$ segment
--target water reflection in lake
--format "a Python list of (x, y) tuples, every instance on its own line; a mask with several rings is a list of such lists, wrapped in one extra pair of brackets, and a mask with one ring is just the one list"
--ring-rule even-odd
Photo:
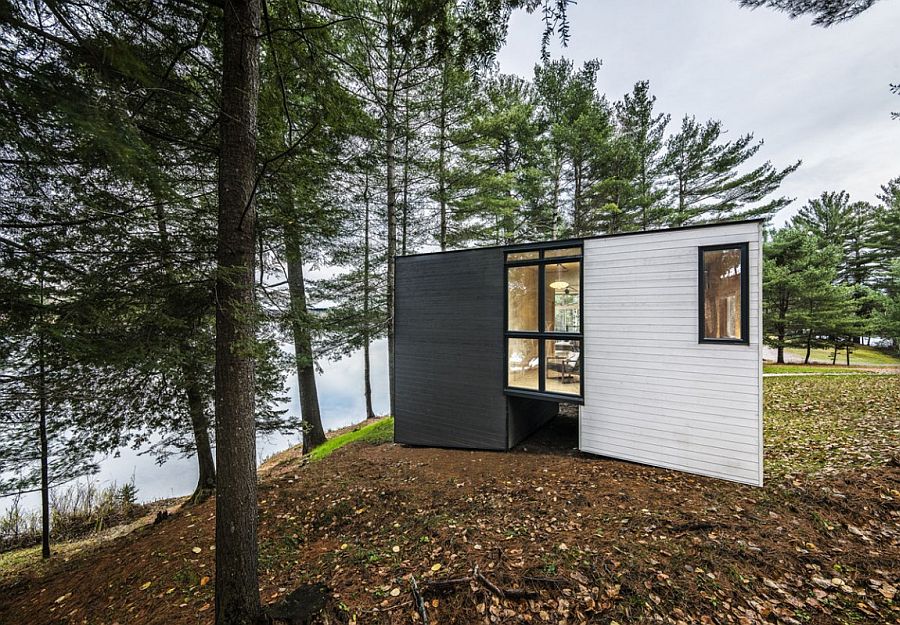
[[(190, 494), (196, 485), (198, 473), (195, 458), (172, 457), (162, 465), (157, 465), (153, 457), (128, 448), (119, 451), (119, 456), (112, 455), (100, 461), (100, 471), (93, 479), (101, 485), (127, 482), (133, 477), (138, 490), (138, 498), (143, 501)], [(324, 428), (330, 430), (359, 422), (365, 418), (365, 404), (363, 394), (363, 357), (361, 350), (336, 362), (321, 362), (324, 372), (317, 375), (318, 391)], [(387, 345), (385, 339), (374, 343), (371, 347), (373, 407), (376, 414), (386, 414), (389, 409), (387, 367)], [(260, 437), (257, 443), (257, 457), (260, 462), (277, 452), (299, 443), (299, 434)], [(296, 375), (290, 377), (290, 414), (299, 417), (299, 404)], [(34, 509), (40, 506), (39, 493), (23, 495), (20, 503), (23, 507)], [(5, 510), (11, 500), (3, 497), (0, 501), (0, 511)]]

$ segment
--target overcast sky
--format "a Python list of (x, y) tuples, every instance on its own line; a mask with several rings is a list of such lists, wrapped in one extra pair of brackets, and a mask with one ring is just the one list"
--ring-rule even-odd
[[(659, 111), (673, 114), (669, 129), (677, 127), (683, 114), (720, 119), (731, 137), (750, 131), (766, 142), (756, 157), (782, 167), (801, 158), (804, 164), (782, 185), (783, 195), (797, 199), (774, 219), (779, 225), (809, 199), (826, 190), (847, 190), (853, 199), (874, 201), (880, 185), (900, 174), (900, 121), (891, 120), (891, 111), (900, 111), (900, 97), (890, 93), (889, 84), (900, 82), (900, 1), (883, 0), (854, 20), (828, 29), (812, 26), (808, 17), (791, 20), (785, 15), (766, 9), (750, 11), (729, 0), (584, 0), (570, 9), (571, 39), (567, 49), (554, 44), (552, 54), (573, 59), (578, 64), (590, 58), (602, 59), (598, 89), (611, 100), (619, 100), (638, 80), (649, 79)], [(519, 11), (512, 16), (507, 43), (499, 55), (500, 71), (530, 77), (539, 58), (542, 18)]]

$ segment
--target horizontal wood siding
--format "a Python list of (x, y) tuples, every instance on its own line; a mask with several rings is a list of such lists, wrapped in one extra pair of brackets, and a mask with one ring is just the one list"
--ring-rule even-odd
[[(761, 225), (756, 222), (715, 227), (586, 240), (584, 246), (584, 404), (580, 410), (580, 448), (586, 452), (753, 484), (762, 484), (761, 349)], [(698, 247), (749, 241), (750, 345), (699, 344), (698, 339)]]
[(397, 258), (396, 280), (395, 359), (395, 440), (401, 443), (429, 446), (489, 449), (506, 449), (508, 444), (506, 402), (503, 392), (504, 262), (502, 249), (487, 249), (452, 253)]

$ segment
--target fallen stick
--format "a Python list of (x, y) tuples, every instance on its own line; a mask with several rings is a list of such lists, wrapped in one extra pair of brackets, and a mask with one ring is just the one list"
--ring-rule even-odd
[(410, 581), (411, 591), (415, 605), (424, 625), (428, 625), (429, 622), (425, 603), (418, 587), (415, 577), (411, 574)]
[(486, 587), (494, 594), (498, 596), (502, 599), (506, 598), (505, 597), (505, 593), (485, 577), (481, 574), (476, 564), (474, 570), (473, 575)]

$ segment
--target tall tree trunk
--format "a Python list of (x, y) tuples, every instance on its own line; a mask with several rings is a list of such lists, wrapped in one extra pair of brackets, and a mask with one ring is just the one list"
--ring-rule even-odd
[(785, 330), (779, 327), (777, 337), (777, 355), (776, 364), (784, 364), (784, 348)]
[(408, 200), (409, 192), (409, 137), (410, 133), (409, 104), (409, 98), (408, 91), (406, 91), (404, 101), (403, 153), (402, 172), (402, 209), (401, 232), (401, 255), (407, 254), (408, 234), (409, 208)]
[(836, 341), (834, 345), (834, 349), (832, 365), (835, 365), (839, 347), (837, 342)]
[(582, 223), (582, 208), (581, 204), (582, 200), (582, 165), (578, 159), (574, 159), (573, 166), (574, 185), (573, 202), (573, 224), (574, 236), (581, 236), (583, 228)]
[(321, 416), (317, 390), (312, 342), (307, 320), (308, 314), (302, 263), (302, 254), (296, 237), (285, 227), (285, 244), (291, 315), (291, 321), (297, 373), (301, 416), (303, 423), (303, 453), (305, 454), (326, 441)]
[(846, 364), (849, 368), (850, 365), (851, 347), (848, 343), (848, 345), (846, 345)]
[(50, 519), (49, 496), (49, 471), (48, 460), (49, 454), (47, 424), (47, 407), (46, 374), (43, 317), (43, 283), (41, 279), (41, 325), (39, 339), (39, 366), (38, 377), (39, 413), (40, 458), (41, 472), (42, 540), (42, 558), (47, 560), (50, 556)]
[(370, 212), (369, 179), (368, 172), (366, 172), (363, 198), (365, 207), (364, 226), (364, 253), (363, 288), (363, 313), (364, 323), (363, 338), (364, 372), (364, 392), (366, 408), (366, 419), (373, 419), (375, 415), (372, 404), (370, 346), (370, 281), (369, 283), (371, 266), (370, 255)]
[(389, 14), (387, 28), (387, 88), (385, 112), (385, 150), (387, 193), (387, 269), (386, 300), (389, 380), (390, 414), (394, 415), (395, 397), (394, 339), (394, 286), (397, 228), (396, 201), (395, 160), (395, 95), (394, 60), (393, 17)]
[(446, 58), (443, 62), (440, 101), (440, 108), (438, 122), (439, 129), (438, 182), (438, 188), (440, 215), (440, 230), (439, 241), (441, 251), (445, 251), (447, 246), (447, 211), (446, 169), (447, 116), (448, 64)]
[(806, 356), (805, 354), (804, 364), (808, 364), (811, 356), (811, 344), (812, 330), (808, 330), (807, 334), (806, 347)]
[[(186, 337), (180, 343), (181, 368), (188, 413), (190, 418), (198, 464), (198, 482), (190, 501), (195, 504), (204, 501), (215, 492), (216, 477), (209, 433), (209, 421), (205, 409), (201, 380), (202, 368), (193, 355), (194, 349)], [(164, 204), (160, 202), (156, 209), (157, 228), (160, 239), (160, 260), (164, 270), (166, 279), (170, 310), (177, 310), (181, 307), (178, 299), (182, 295), (175, 277), (173, 265)], [(200, 324), (192, 324), (191, 328), (195, 328)]]
[(216, 301), (216, 352), (215, 385), (217, 492), (216, 502), (215, 603), (217, 625), (252, 625), (260, 615), (257, 530), (258, 515), (254, 405), (255, 369), (251, 346), (255, 339), (254, 308), (254, 255), (256, 215), (253, 194), (256, 163), (257, 117), (259, 87), (259, 44), (260, 0), (230, 0), (224, 4), (218, 187), (218, 231)]
[(194, 493), (191, 498), (191, 503), (200, 503), (216, 492), (216, 473), (209, 434), (209, 422), (206, 412), (199, 371), (199, 367), (192, 363), (187, 363), (183, 369), (183, 374), (185, 382), (185, 395), (189, 410), (194, 438), (199, 470), (198, 482)]

